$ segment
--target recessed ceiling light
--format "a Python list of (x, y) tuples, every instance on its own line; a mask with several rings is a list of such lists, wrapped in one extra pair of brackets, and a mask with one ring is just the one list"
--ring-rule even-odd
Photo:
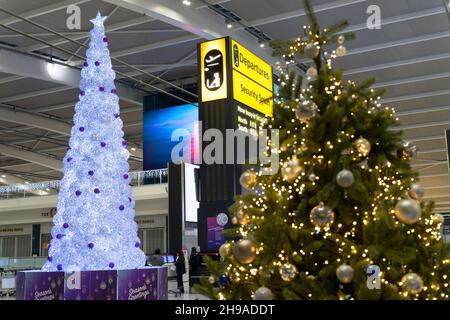
[(2, 174), (1, 176), (2, 178), (6, 178), (6, 175)]
[(227, 24), (227, 28), (230, 29), (234, 26), (233, 25), (232, 22), (228, 22)]
[(186, 6), (190, 6), (191, 5), (191, 1), (187, 0), (183, 0), (182, 3)]
[(29, 184), (29, 182), (27, 181), (25, 181), (25, 184)]

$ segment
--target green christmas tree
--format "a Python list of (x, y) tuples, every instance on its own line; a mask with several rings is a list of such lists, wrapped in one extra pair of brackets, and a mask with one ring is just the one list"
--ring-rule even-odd
[[(198, 287), (202, 292), (215, 299), (449, 299), (450, 253), (442, 239), (440, 229), (443, 219), (441, 215), (433, 213), (433, 205), (420, 201), (424, 193), (409, 163), (416, 153), (415, 146), (403, 140), (401, 132), (388, 129), (399, 124), (393, 109), (380, 105), (381, 92), (370, 88), (374, 81), (370, 79), (359, 84), (343, 80), (343, 72), (332, 70), (332, 60), (346, 54), (344, 42), (354, 36), (343, 32), (348, 22), (341, 22), (325, 29), (320, 28), (309, 1), (304, 2), (310, 26), (305, 29), (305, 35), (293, 41), (274, 41), (271, 46), (275, 55), (285, 57), (286, 65), (280, 66), (281, 75), (279, 96), (275, 100), (274, 117), (268, 121), (267, 128), (280, 129), (279, 140), (280, 170), (274, 176), (261, 175), (257, 170), (249, 169), (241, 177), (240, 181), (246, 192), (238, 197), (230, 210), (237, 225), (228, 235), (241, 240), (227, 242), (220, 249), (221, 261), (206, 260), (212, 275)], [(306, 57), (312, 60), (305, 79), (289, 71), (289, 66)], [(337, 48), (326, 54), (325, 48)]]

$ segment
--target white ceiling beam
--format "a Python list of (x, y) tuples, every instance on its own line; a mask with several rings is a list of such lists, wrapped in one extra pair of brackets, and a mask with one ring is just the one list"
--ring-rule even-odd
[[(44, 6), (19, 14), (22, 16), (29, 19), (44, 15), (53, 12), (61, 10), (66, 8), (70, 5), (79, 5), (91, 1), (89, 0), (66, 0), (64, 1), (57, 1), (49, 5)], [(0, 24), (10, 25), (16, 23), (23, 21), (19, 18), (13, 17), (9, 17), (0, 20)]]
[(450, 125), (450, 121), (446, 120), (447, 121), (443, 121), (429, 122), (416, 124), (404, 125), (389, 128), (389, 130), (396, 130), (394, 131), (400, 130), (404, 130), (402, 131), (409, 130), (414, 130), (422, 128), (432, 127), (441, 126), (445, 126)]
[(387, 81), (376, 83), (371, 87), (375, 88), (386, 88), (386, 87), (402, 85), (415, 83), (442, 79), (449, 78), (450, 76), (450, 72), (446, 72), (442, 73), (438, 73), (430, 74), (414, 77), (399, 79), (388, 81)]
[(0, 84), (4, 84), (19, 80), (25, 78), (21, 76), (8, 76), (10, 77), (1, 78), (0, 80)]
[(422, 109), (415, 109), (397, 112), (394, 114), (399, 117), (412, 116), (428, 113), (438, 112), (445, 111), (449, 111), (450, 109), (450, 105), (446, 106), (439, 106), (429, 107), (425, 107)]
[[(284, 13), (272, 15), (269, 17), (248, 21), (248, 26), (258, 26), (291, 19), (306, 16), (306, 13), (304, 9), (296, 10)], [(313, 6), (314, 10), (316, 14), (321, 12), (356, 4), (366, 2), (366, 0), (338, 0), (340, 1), (335, 1), (319, 5)]]
[[(117, 30), (123, 29), (150, 22), (155, 20), (148, 17), (142, 16), (137, 18), (125, 21), (120, 22), (112, 25), (107, 25), (107, 21), (106, 19), (105, 31), (106, 33)], [(47, 45), (42, 43), (37, 44), (19, 48), (22, 52), (31, 52), (41, 50), (49, 47)], [(53, 45), (58, 46), (63, 44), (70, 43), (70, 41), (65, 39), (58, 38), (55, 40), (48, 41)], [(75, 41), (89, 37), (89, 33), (85, 34), (77, 34), (69, 37)]]
[(417, 65), (417, 64), (448, 59), (450, 58), (450, 53), (442, 53), (444, 54), (439, 54), (420, 57), (411, 59), (401, 60), (365, 67), (350, 69), (344, 72), (346, 76), (351, 75), (362, 73), (369, 73), (386, 69), (394, 68), (412, 65)]
[(3, 154), (15, 158), (34, 163), (57, 171), (62, 171), (62, 164), (61, 160), (42, 155), (26, 150), (20, 148), (7, 145), (0, 144), (0, 154)]
[(142, 13), (153, 18), (185, 30), (207, 40), (228, 36), (233, 36), (233, 38), (271, 64), (275, 65), (276, 60), (267, 52), (261, 49), (257, 39), (245, 31), (233, 30), (226, 27), (225, 19), (212, 11), (202, 10), (202, 11), (183, 5), (181, 1), (177, 0), (154, 0), (150, 1), (144, 0), (104, 0), (104, 1), (127, 9), (138, 13)]
[[(133, 47), (113, 52), (110, 54), (111, 58), (119, 58), (121, 57), (139, 53), (158, 49), (168, 47), (193, 41), (198, 39), (198, 36), (190, 35), (175, 38), (147, 44), (135, 47)], [(84, 61), (78, 60), (73, 62), (74, 65), (80, 65)]]
[[(46, 81), (64, 85), (73, 88), (78, 88), (81, 77), (79, 69), (62, 66), (58, 64), (52, 64), (42, 59), (3, 49), (0, 49), (0, 72), (3, 72)], [(116, 86), (119, 97), (123, 100), (138, 104), (142, 104), (142, 96), (139, 91), (135, 89), (117, 82)], [(57, 90), (61, 91), (70, 89), (66, 87), (67, 88), (48, 89), (39, 91), (44, 94), (53, 90)], [(33, 93), (26, 93), (15, 97), (33, 97)], [(0, 98), (0, 102), (14, 101), (7, 97), (5, 98)]]
[(16, 123), (42, 129), (66, 135), (70, 135), (72, 125), (61, 121), (25, 112), (10, 110), (12, 109), (2, 108), (0, 106), (0, 118), (4, 121)]
[(444, 90), (430, 91), (414, 94), (398, 96), (393, 96), (395, 97), (381, 99), (381, 103), (384, 104), (388, 104), (396, 102), (400, 102), (413, 100), (432, 97), (446, 95), (450, 94), (450, 89), (446, 89), (448, 90)]
[(14, 101), (22, 100), (39, 96), (44, 95), (48, 95), (54, 93), (56, 93), (73, 89), (65, 86), (61, 87), (53, 87), (51, 88), (34, 91), (19, 94), (0, 98), (0, 103), (4, 103)]

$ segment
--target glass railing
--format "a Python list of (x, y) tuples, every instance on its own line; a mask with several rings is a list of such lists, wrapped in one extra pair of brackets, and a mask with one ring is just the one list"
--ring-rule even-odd
[[(35, 196), (45, 196), (55, 194), (58, 192), (60, 185), (60, 180), (54, 180), (52, 181), (47, 181), (35, 183), (20, 184), (4, 186), (0, 186), (0, 200), (13, 198)], [(157, 169), (155, 170), (139, 171), (131, 172), (129, 173), (131, 180), (129, 185), (138, 186), (152, 184), (160, 184), (168, 182), (168, 169)]]
[(46, 257), (23, 257), (14, 258), (0, 257), (0, 268), (5, 272), (18, 270), (22, 270), (39, 269), (44, 265), (46, 261)]

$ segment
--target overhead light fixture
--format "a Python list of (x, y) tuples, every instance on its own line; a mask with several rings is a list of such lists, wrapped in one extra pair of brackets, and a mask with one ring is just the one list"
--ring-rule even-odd
[(27, 181), (25, 181), (25, 184), (29, 184), (29, 182)]
[(136, 148), (134, 147), (131, 148), (132, 151), (136, 151)]
[(259, 41), (259, 44), (260, 48), (264, 48), (265, 47), (265, 43), (263, 41)]
[(6, 178), (6, 175), (2, 174), (1, 176), (2, 178)]
[(182, 3), (186, 6), (190, 6), (191, 5), (191, 1), (187, 0), (183, 0)]
[(231, 29), (233, 26), (233, 24), (231, 20), (226, 20), (226, 25), (228, 29)]

